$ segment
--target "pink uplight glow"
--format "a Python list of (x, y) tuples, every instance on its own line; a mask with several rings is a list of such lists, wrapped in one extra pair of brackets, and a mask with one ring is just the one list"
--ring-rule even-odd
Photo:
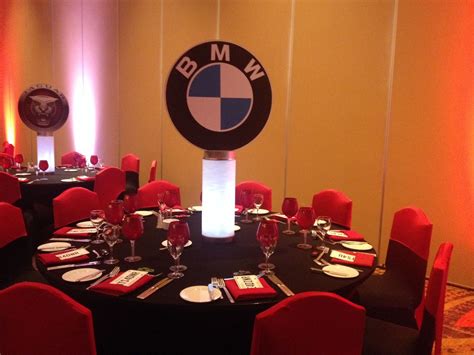
[(91, 81), (86, 73), (79, 72), (75, 79), (74, 83), (72, 103), (72, 115), (73, 133), (75, 150), (88, 157), (89, 156), (95, 153), (96, 133), (96, 103), (95, 103), (93, 86)]

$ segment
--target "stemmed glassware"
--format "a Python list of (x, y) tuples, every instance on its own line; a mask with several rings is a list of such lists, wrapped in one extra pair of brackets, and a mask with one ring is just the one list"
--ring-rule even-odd
[(331, 218), (327, 216), (318, 216), (316, 219), (316, 226), (319, 231), (318, 236), (324, 244), (325, 238), (327, 234), (327, 233), (331, 228)]
[(119, 234), (117, 226), (107, 223), (104, 228), (103, 230), (103, 234), (102, 234), (105, 241), (108, 245), (110, 250), (108, 259), (104, 260), (104, 264), (112, 265), (115, 264), (120, 263), (118, 259), (113, 257), (113, 246), (117, 243)]
[(256, 212), (255, 212), (257, 216), (253, 219), (256, 221), (260, 221), (261, 218), (259, 216), (259, 210), (262, 205), (264, 201), (264, 197), (263, 194), (259, 193), (255, 193), (253, 196), (253, 203), (256, 209)]
[(140, 238), (143, 233), (144, 229), (143, 224), (143, 220), (141, 216), (136, 214), (130, 214), (124, 217), (122, 227), (122, 232), (125, 237), (130, 240), (131, 248), (131, 256), (125, 257), (125, 261), (130, 262), (136, 262), (141, 260), (143, 258), (140, 256), (135, 256), (135, 241)]
[(253, 204), (252, 195), (251, 191), (247, 190), (242, 190), (241, 192), (240, 201), (244, 210), (246, 217), (239, 222), (247, 224), (253, 223), (253, 220), (249, 219), (249, 209), (252, 205)]
[(297, 214), (298, 210), (298, 203), (296, 198), (291, 197), (287, 197), (283, 199), (282, 207), (282, 211), (285, 215), (287, 218), (287, 229), (282, 232), (283, 233), (287, 235), (294, 235), (295, 231), (291, 230), (291, 218), (295, 216)]
[(107, 222), (113, 225), (114, 232), (117, 234), (117, 238), (116, 242), (119, 243), (123, 241), (119, 238), (120, 230), (120, 225), (122, 222), (124, 216), (123, 201), (121, 200), (111, 200), (107, 206), (105, 213)]
[(304, 240), (303, 238), (303, 243), (297, 244), (297, 247), (301, 249), (311, 249), (312, 245), (307, 243), (307, 236), (309, 231), (313, 225), (315, 221), (315, 215), (314, 210), (310, 207), (300, 207), (296, 215), (296, 219), (299, 225), (302, 229)]
[(137, 209), (137, 195), (134, 193), (128, 193), (124, 195), (123, 202), (124, 212), (127, 214), (133, 214)]
[(99, 226), (100, 227), (103, 222), (104, 224), (105, 216), (105, 212), (102, 210), (92, 210), (90, 213), (90, 220), (96, 229), (96, 239), (92, 240), (91, 243), (94, 244), (100, 244), (104, 242), (105, 241), (100, 238)]
[(175, 261), (176, 270), (166, 276), (170, 278), (175, 279), (183, 277), (185, 275), (179, 271), (180, 261), (180, 257), (183, 251), (185, 245), (189, 240), (190, 233), (188, 224), (184, 221), (175, 221), (170, 223), (168, 230), (167, 239), (167, 244), (168, 250), (170, 254)]
[(47, 180), (47, 178), (45, 176), (45, 172), (49, 167), (48, 161), (46, 160), (40, 160), (39, 163), (39, 168), (43, 173), (43, 180)]
[(99, 160), (97, 155), (91, 155), (90, 158), (90, 162), (93, 166), (95, 168), (98, 163)]
[(260, 247), (265, 257), (265, 262), (258, 265), (259, 269), (264, 270), (265, 275), (273, 272), (271, 270), (275, 268), (274, 264), (268, 262), (270, 256), (274, 253), (277, 243), (279, 235), (278, 228), (276, 224), (276, 221), (263, 219), (260, 223), (257, 232), (257, 239), (260, 245)]

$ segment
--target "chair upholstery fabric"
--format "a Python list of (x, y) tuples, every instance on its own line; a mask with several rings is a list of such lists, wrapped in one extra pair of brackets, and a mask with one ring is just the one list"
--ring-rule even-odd
[(27, 235), (22, 213), (21, 209), (10, 204), (5, 202), (0, 202), (0, 248), (2, 248), (16, 239)]
[(96, 354), (92, 315), (91, 311), (60, 291), (48, 285), (29, 282), (22, 282), (0, 291), (0, 342), (0, 354), (35, 354), (39, 355), (46, 354)]
[(368, 355), (377, 354), (432, 355), (433, 343), (435, 344), (434, 355), (441, 355), (442, 340), (443, 316), (447, 281), (449, 266), (453, 248), (452, 243), (442, 243), (439, 248), (435, 258), (428, 283), (422, 323), (419, 331), (415, 329), (378, 319), (367, 317), (366, 328), (364, 339), (364, 349), (363, 353)]
[(95, 192), (89, 190), (81, 187), (73, 187), (63, 192), (53, 200), (54, 227), (57, 228), (67, 225), (80, 220), (89, 218), (89, 215), (91, 210), (100, 208), (100, 204), (98, 196)]
[(125, 173), (120, 169), (113, 167), (109, 167), (102, 170), (96, 174), (94, 186), (94, 190), (97, 194), (99, 199), (101, 208), (105, 210), (110, 201), (118, 198), (125, 190)]
[(71, 151), (61, 156), (61, 165), (66, 166), (77, 166), (78, 162), (86, 160), (85, 156), (80, 153), (75, 151)]
[[(365, 323), (365, 310), (361, 307), (336, 294), (324, 292), (303, 292), (282, 301), (257, 315), (254, 324), (251, 349), (251, 355), (294, 355), (317, 354), (361, 354)], [(341, 342), (341, 334), (345, 335)]]
[(424, 283), (427, 270), (427, 262), (431, 239), (432, 224), (420, 208), (413, 207), (406, 207), (396, 212), (393, 220), (386, 261), (386, 270), (383, 275), (371, 277), (358, 288), (356, 296), (357, 302), (366, 308), (368, 316), (388, 321), (412, 328), (419, 329), (422, 318)]
[(173, 195), (173, 199), (175, 202), (174, 206), (181, 206), (180, 188), (172, 183), (165, 180), (158, 180), (146, 184), (138, 189), (138, 208), (151, 208), (158, 207), (158, 193), (162, 193), (168, 191)]
[(125, 191), (130, 192), (136, 193), (139, 187), (139, 182), (140, 160), (136, 155), (130, 153), (122, 157), (121, 164), (121, 170), (125, 172), (126, 180), (126, 184)]
[(243, 205), (241, 202), (241, 197), (242, 191), (246, 190), (251, 192), (252, 194), (259, 193), (263, 194), (264, 199), (261, 208), (266, 209), (272, 212), (272, 189), (262, 183), (254, 181), (246, 181), (236, 184), (236, 190), (235, 205)]
[(153, 160), (151, 163), (149, 178), (148, 182), (151, 182), (156, 180), (157, 162), (156, 160)]
[(14, 156), (14, 152), (15, 148), (14, 145), (7, 142), (4, 142), (3, 147), (3, 153), (4, 153), (12, 157)]
[(21, 194), (20, 185), (17, 177), (16, 177), (4, 172), (0, 172), (0, 202), (5, 202), (13, 204), (14, 203), (21, 199)]
[(0, 167), (2, 167), (2, 169), (5, 165), (9, 168), (13, 166), (14, 164), (14, 158), (10, 155), (6, 153), (0, 153)]
[(312, 201), (312, 206), (316, 216), (329, 216), (333, 222), (348, 228), (351, 228), (352, 214), (352, 200), (347, 197), (344, 193), (333, 189), (327, 189), (314, 194)]

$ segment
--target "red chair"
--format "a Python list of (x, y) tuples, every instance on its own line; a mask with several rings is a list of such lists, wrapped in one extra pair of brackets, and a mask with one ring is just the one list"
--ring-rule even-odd
[(380, 276), (374, 276), (365, 281), (357, 290), (358, 303), (365, 307), (368, 315), (372, 317), (377, 318), (413, 328), (418, 328), (421, 322), (423, 305), (423, 293), (432, 232), (432, 224), (421, 209), (414, 207), (407, 207), (396, 212), (393, 220), (386, 260), (386, 272)]
[(105, 210), (105, 209), (111, 200), (116, 200), (125, 190), (125, 173), (121, 170), (117, 168), (113, 167), (109, 167), (102, 170), (96, 174), (94, 186), (94, 190), (97, 194), (99, 199), (101, 208)]
[(138, 189), (139, 185), (140, 159), (136, 155), (132, 154), (127, 154), (122, 158), (121, 165), (121, 170), (125, 172), (126, 180), (126, 188), (125, 188), (127, 192), (132, 192), (136, 193)]
[(0, 201), (9, 203), (13, 204), (14, 203), (21, 199), (21, 194), (20, 185), (17, 177), (16, 177), (4, 172), (0, 172)]
[(251, 355), (269, 355), (332, 354), (361, 354), (364, 333), (365, 309), (335, 294), (326, 292), (303, 292), (291, 297), (289, 297), (257, 315), (254, 324), (251, 349)]
[(153, 160), (151, 163), (149, 178), (148, 182), (151, 182), (156, 180), (157, 160)]
[(2, 330), (0, 334), (0, 354), (35, 354), (40, 355), (45, 354), (96, 354), (96, 350), (92, 315), (91, 311), (60, 291), (48, 285), (30, 282), (22, 282), (0, 291), (0, 326)]
[(6, 141), (3, 144), (3, 153), (4, 153), (12, 157), (14, 156), (14, 149), (15, 151), (14, 145), (11, 144)]
[(61, 165), (66, 166), (79, 166), (79, 163), (86, 160), (85, 156), (75, 151), (71, 151), (61, 156)]
[(0, 167), (8, 169), (14, 166), (14, 160), (12, 156), (6, 153), (0, 153)]
[(314, 195), (312, 201), (312, 206), (315, 212), (316, 216), (329, 216), (333, 222), (344, 227), (351, 228), (352, 212), (352, 200), (347, 197), (344, 193), (333, 189), (326, 189)]
[(148, 183), (138, 189), (138, 208), (151, 208), (158, 207), (158, 193), (163, 193), (169, 191), (172, 196), (174, 202), (174, 206), (168, 206), (170, 207), (181, 206), (180, 192), (180, 188), (176, 185), (164, 180), (159, 180)]
[(263, 194), (264, 198), (263, 204), (262, 204), (261, 208), (266, 209), (272, 212), (272, 189), (265, 185), (261, 183), (254, 181), (244, 181), (236, 185), (236, 195), (235, 200), (236, 205), (245, 205), (241, 201), (241, 195), (243, 190), (249, 191), (253, 194), (255, 193), (259, 193)]
[(449, 266), (453, 248), (452, 243), (443, 243), (439, 248), (435, 258), (429, 279), (423, 317), (420, 330), (402, 326), (396, 324), (373, 318), (367, 317), (366, 330), (364, 341), (364, 354), (399, 354), (428, 355), (432, 354), (433, 343), (435, 344), (434, 355), (441, 355), (442, 341), (443, 318), (446, 288)]
[(27, 235), (22, 213), (20, 208), (16, 207), (9, 203), (5, 202), (0, 202), (0, 248), (3, 248), (10, 243), (19, 238)]
[(91, 210), (100, 208), (100, 202), (97, 193), (81, 187), (74, 187), (64, 191), (60, 195), (53, 199), (53, 205), (54, 227), (57, 228), (88, 218)]

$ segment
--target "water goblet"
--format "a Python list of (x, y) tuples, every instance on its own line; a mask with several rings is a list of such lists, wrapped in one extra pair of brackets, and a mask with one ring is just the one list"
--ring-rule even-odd
[(175, 279), (183, 277), (185, 275), (179, 271), (180, 261), (180, 257), (183, 251), (185, 245), (189, 239), (189, 227), (186, 221), (175, 221), (169, 224), (167, 239), (167, 244), (168, 250), (170, 254), (175, 261), (176, 270), (166, 276), (170, 278)]
[(257, 232), (257, 239), (260, 245), (260, 247), (265, 257), (265, 262), (258, 265), (259, 269), (263, 270), (263, 273), (268, 274), (274, 273), (271, 270), (275, 268), (275, 264), (269, 263), (269, 257), (274, 253), (277, 243), (279, 235), (278, 228), (275, 220), (267, 220), (263, 219), (260, 223)]
[(92, 210), (89, 217), (91, 222), (97, 230), (96, 235), (96, 239), (92, 240), (91, 243), (94, 244), (100, 244), (104, 242), (104, 240), (100, 238), (100, 235), (99, 228), (104, 221), (105, 219), (105, 212), (102, 210)]
[(140, 256), (135, 256), (135, 241), (140, 238), (143, 233), (144, 229), (143, 224), (143, 220), (141, 216), (136, 214), (130, 214), (124, 217), (122, 227), (122, 232), (125, 237), (130, 240), (131, 248), (131, 256), (125, 257), (125, 261), (130, 262), (136, 262), (141, 260), (143, 258)]
[(103, 235), (104, 241), (108, 244), (110, 252), (109, 253), (109, 258), (105, 260), (104, 259), (104, 264), (112, 265), (115, 264), (120, 263), (118, 259), (113, 257), (113, 248), (116, 243), (117, 243), (119, 236), (120, 227), (116, 225), (107, 224), (104, 229)]
[(253, 219), (256, 221), (260, 221), (261, 218), (259, 216), (259, 210), (263, 203), (264, 199), (264, 198), (263, 194), (259, 193), (255, 193), (253, 196), (253, 203), (256, 209), (256, 212), (255, 212), (257, 216)]
[(318, 216), (316, 219), (316, 226), (319, 231), (318, 236), (323, 243), (324, 245), (325, 238), (327, 234), (331, 227), (331, 218), (327, 216)]
[[(119, 229), (120, 229), (120, 225), (122, 222), (124, 214), (123, 205), (123, 201), (121, 200), (114, 200), (110, 201), (106, 208), (105, 213), (107, 222), (115, 226)], [(118, 237), (117, 243), (121, 243), (123, 241), (119, 238)]]
[(43, 172), (43, 180), (47, 180), (47, 178), (45, 176), (45, 172), (49, 167), (48, 161), (46, 160), (40, 160), (38, 165), (39, 169)]
[(124, 212), (127, 214), (133, 214), (137, 209), (137, 194), (135, 193), (128, 193), (124, 195), (123, 202)]
[(295, 216), (297, 214), (298, 210), (298, 203), (296, 198), (291, 197), (287, 197), (283, 199), (282, 207), (282, 211), (285, 215), (287, 218), (287, 229), (282, 232), (283, 233), (287, 235), (294, 235), (295, 231), (291, 230), (291, 218)]
[(315, 215), (314, 210), (310, 207), (300, 207), (296, 215), (296, 219), (298, 224), (302, 229), (303, 235), (303, 243), (297, 244), (297, 247), (301, 249), (311, 249), (312, 245), (307, 243), (307, 236), (309, 231), (313, 225), (315, 221)]
[(245, 218), (240, 221), (242, 223), (248, 224), (253, 223), (253, 220), (249, 219), (249, 209), (252, 205), (253, 204), (251, 191), (247, 190), (242, 190), (241, 195), (240, 201), (242, 205), (243, 209), (244, 207)]
[(95, 168), (98, 163), (99, 160), (97, 155), (91, 155), (90, 158), (90, 162), (94, 167)]

